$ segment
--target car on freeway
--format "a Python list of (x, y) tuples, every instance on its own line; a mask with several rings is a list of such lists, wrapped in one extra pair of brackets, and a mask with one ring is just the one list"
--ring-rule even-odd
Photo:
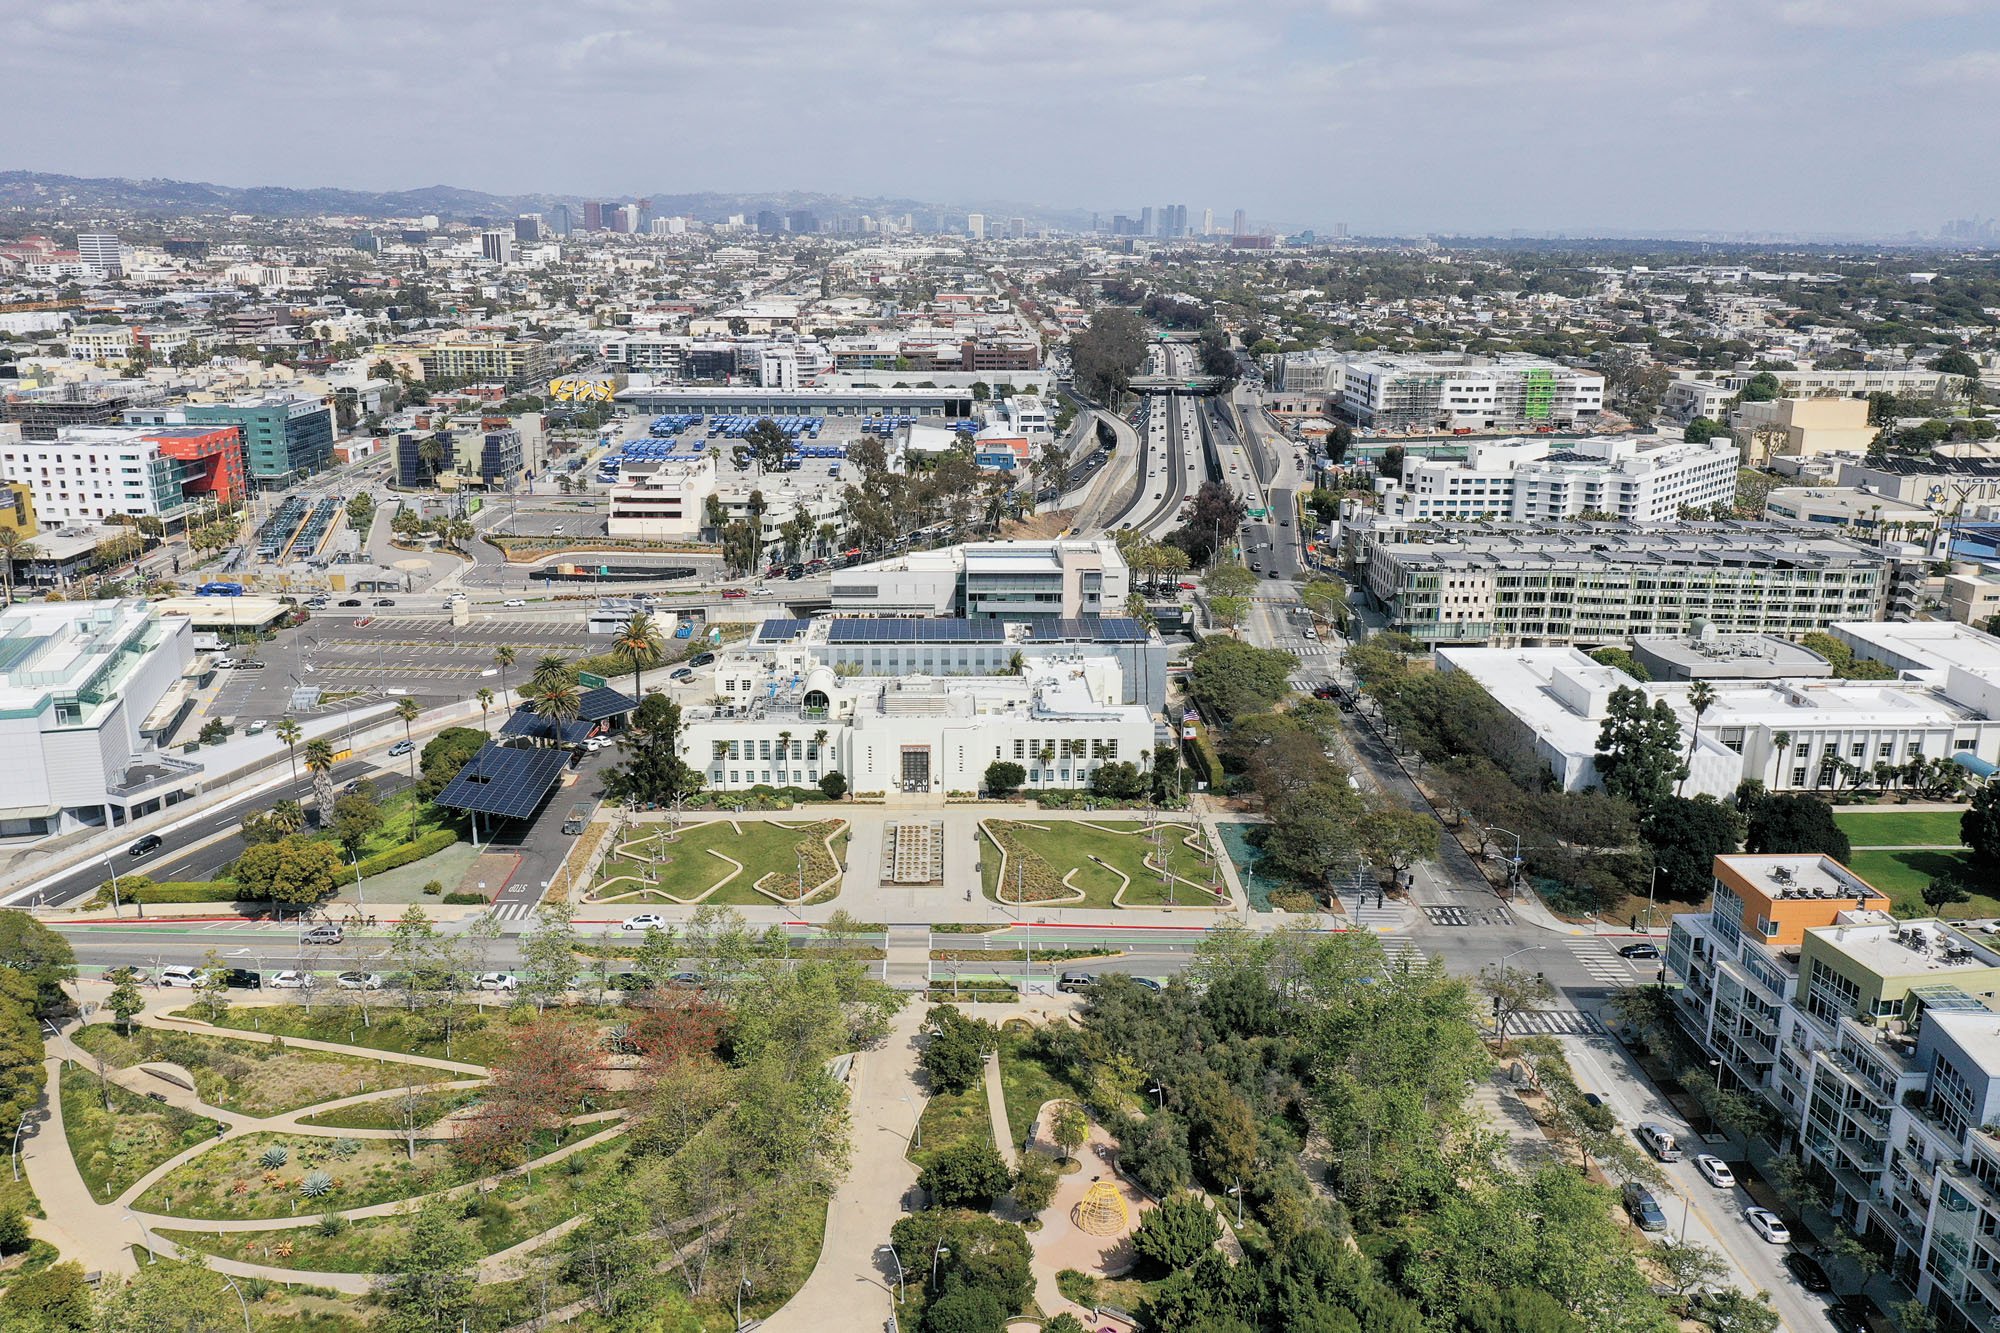
[(147, 834), (136, 840), (127, 848), (128, 855), (134, 858), (144, 857), (160, 850), (163, 846), (163, 838), (157, 834)]
[(169, 965), (161, 969), (156, 978), (156, 984), (162, 987), (193, 989), (201, 983), (201, 968), (185, 965)]
[(1651, 942), (1640, 942), (1621, 947), (1618, 951), (1621, 957), (1631, 960), (1658, 960), (1661, 956), (1659, 948)]
[(1790, 1244), (1791, 1236), (1788, 1227), (1776, 1213), (1768, 1209), (1755, 1205), (1744, 1208), (1743, 1216), (1752, 1228), (1767, 1242), (1776, 1245)]
[(621, 929), (628, 931), (641, 931), (652, 928), (665, 928), (668, 924), (663, 916), (656, 913), (641, 913), (625, 920), (621, 925)]
[(389, 757), (399, 757), (411, 753), (415, 748), (413, 741), (405, 740), (394, 742), (387, 752)]
[(1823, 1266), (1811, 1256), (1798, 1250), (1792, 1250), (1785, 1255), (1783, 1262), (1785, 1267), (1808, 1292), (1823, 1293), (1831, 1290), (1831, 1280)]
[(350, 990), (373, 991), (383, 989), (383, 978), (378, 974), (360, 971), (341, 972), (337, 978), (338, 988)]
[(358, 608), (364, 605), (362, 600), (358, 598), (348, 598), (340, 601), (338, 605), (343, 608)]
[(266, 984), (273, 989), (310, 989), (316, 984), (311, 973), (297, 970), (284, 970), (274, 974)]
[(512, 974), (505, 972), (488, 972), (477, 975), (474, 982), (475, 989), (486, 991), (498, 991), (511, 992), (518, 988), (518, 981)]
[(504, 601), (503, 605), (508, 608), (523, 608), (526, 604), (525, 599), (519, 598), (511, 598)]
[(1699, 1154), (1694, 1160), (1697, 1169), (1710, 1184), (1718, 1188), (1732, 1188), (1736, 1183), (1733, 1173), (1726, 1163), (1713, 1154)]

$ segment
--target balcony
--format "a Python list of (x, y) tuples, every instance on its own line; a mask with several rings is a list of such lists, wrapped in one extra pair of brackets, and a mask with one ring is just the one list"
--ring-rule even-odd
[(176, 784), (191, 776), (205, 772), (201, 764), (162, 754), (151, 754), (133, 760), (117, 781), (106, 783), (106, 795), (124, 800), (151, 790)]

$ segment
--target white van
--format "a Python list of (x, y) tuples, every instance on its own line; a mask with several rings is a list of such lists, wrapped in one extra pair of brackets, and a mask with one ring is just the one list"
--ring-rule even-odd
[(197, 967), (181, 965), (171, 965), (162, 968), (157, 978), (157, 984), (162, 987), (183, 988), (195, 988), (200, 984), (201, 972)]
[(1683, 1153), (1672, 1132), (1657, 1124), (1643, 1121), (1636, 1127), (1636, 1134), (1644, 1146), (1660, 1161), (1669, 1162), (1681, 1160)]

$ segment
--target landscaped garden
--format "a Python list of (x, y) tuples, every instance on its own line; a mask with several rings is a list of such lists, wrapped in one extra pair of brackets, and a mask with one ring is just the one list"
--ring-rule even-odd
[(1213, 856), (1199, 830), (1183, 824), (1163, 823), (1151, 831), (1141, 822), (1059, 820), (1043, 824), (989, 819), (981, 826), (991, 846), (982, 848), (980, 859), (985, 891), (999, 901), (1102, 908), (1229, 905)]
[(1934, 909), (1923, 901), (1923, 890), (1935, 880), (1953, 880), (1970, 888), (1980, 882), (1972, 868), (1971, 855), (1960, 844), (1961, 810), (1912, 811), (1891, 808), (1879, 811), (1838, 810), (1833, 818), (1854, 849), (1847, 863), (1856, 874), (1891, 898), (1894, 912), (1900, 916), (1944, 915), (1955, 919), (2000, 916), (2000, 897), (1974, 892), (1969, 898)]
[(213, 1120), (148, 1099), (81, 1069), (71, 1068), (60, 1081), (63, 1118), (70, 1153), (92, 1195), (100, 1204), (112, 1201), (151, 1170), (181, 1152), (215, 1136), (218, 1126)]
[(105, 1023), (82, 1028), (74, 1035), (78, 1045), (119, 1069), (153, 1061), (181, 1065), (193, 1078), (199, 1098), (210, 1106), (244, 1115), (271, 1116), (325, 1101), (398, 1085), (404, 1076), (402, 1064), (315, 1050), (303, 1050), (278, 1042), (256, 1041), (138, 1026), (126, 1034)]
[[(377, 1000), (365, 1023), (357, 1007), (332, 1003), (235, 1006), (215, 1020), (215, 1026), (475, 1064), (488, 1064), (507, 1049), (509, 1027), (506, 1009), (457, 1003), (452, 1013), (433, 1003), (415, 1011), (400, 1006), (395, 997)], [(171, 1016), (197, 1018), (194, 1010), (180, 1010)], [(444, 1075), (425, 1074), (425, 1082)]]
[[(844, 860), (847, 828), (844, 820), (824, 820), (807, 824), (754, 821), (713, 820), (695, 823), (683, 822), (676, 833), (659, 826), (628, 829), (603, 860), (592, 896), (595, 901), (755, 906), (823, 900), (838, 891), (839, 863)], [(798, 897), (802, 883), (806, 898)]]
[(396, 1093), (300, 1117), (299, 1124), (338, 1129), (386, 1129), (401, 1130), (410, 1125), (428, 1129), (451, 1114), (481, 1102), (484, 1094), (482, 1088), (425, 1090), (422, 1085), (414, 1085), (408, 1094)]

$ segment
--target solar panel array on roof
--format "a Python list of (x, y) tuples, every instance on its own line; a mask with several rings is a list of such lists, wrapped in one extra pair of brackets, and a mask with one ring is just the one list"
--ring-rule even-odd
[(530, 709), (523, 708), (507, 718), (500, 729), (503, 735), (529, 738), (541, 740), (555, 739), (564, 744), (574, 744), (587, 738), (593, 729), (594, 723), (582, 721), (569, 721), (558, 724), (552, 719), (539, 716)]
[(568, 762), (568, 752), (558, 749), (516, 749), (489, 742), (467, 764), (436, 799), (437, 805), (511, 819), (530, 818), (555, 785)]
[(806, 630), (811, 621), (805, 619), (771, 618), (763, 621), (756, 636), (763, 641), (787, 641), (795, 639)]
[(999, 621), (946, 618), (893, 617), (878, 619), (835, 619), (829, 629), (829, 643), (924, 643), (999, 642), (1005, 639), (1004, 625)]
[(1042, 641), (1123, 642), (1145, 642), (1150, 635), (1142, 622), (1124, 617), (1111, 618), (1097, 617), (1063, 618), (1032, 618), (1025, 622), (1028, 638)]

